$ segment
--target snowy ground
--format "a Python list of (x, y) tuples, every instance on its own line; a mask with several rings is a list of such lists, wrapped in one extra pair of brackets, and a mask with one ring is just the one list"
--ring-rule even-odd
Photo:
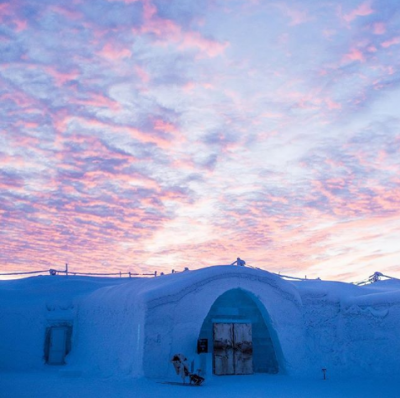
[(222, 398), (249, 397), (256, 398), (260, 397), (289, 398), (378, 398), (398, 398), (400, 394), (400, 380), (386, 379), (331, 379), (325, 380), (298, 379), (286, 376), (271, 376), (263, 375), (212, 377), (201, 387), (178, 386), (161, 384), (156, 381), (147, 379), (126, 379), (122, 380), (78, 377), (72, 374), (61, 373), (54, 369), (47, 372), (37, 373), (0, 373), (0, 398), (114, 398), (134, 398), (193, 397)]

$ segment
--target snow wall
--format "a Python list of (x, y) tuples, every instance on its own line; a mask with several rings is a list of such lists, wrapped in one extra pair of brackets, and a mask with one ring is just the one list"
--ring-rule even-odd
[(351, 376), (360, 375), (391, 375), (400, 373), (400, 280), (388, 280), (361, 287), (344, 283), (336, 282), (308, 281), (295, 283), (302, 296), (304, 321), (306, 333), (306, 350), (310, 365), (309, 373), (314, 374), (326, 367), (331, 375)]
[(74, 327), (79, 303), (84, 296), (106, 285), (120, 284), (124, 279), (103, 278), (52, 276), (38, 276), (16, 280), (0, 281), (0, 370), (35, 370), (42, 369), (45, 365), (45, 350), (46, 332), (50, 326), (67, 325)]
[[(293, 374), (304, 372), (305, 350), (305, 339), (300, 296), (294, 287), (276, 275), (247, 268), (226, 266), (209, 268), (196, 271), (164, 276), (137, 284), (126, 284), (116, 287), (101, 289), (83, 300), (79, 309), (77, 325), (74, 331), (74, 339), (75, 351), (70, 355), (69, 364), (107, 375), (126, 374), (159, 378), (174, 376), (174, 371), (170, 361), (174, 354), (182, 353), (198, 367), (200, 359), (196, 352), (198, 340), (203, 323), (215, 301), (223, 294), (233, 289), (241, 289), (249, 295), (258, 307), (269, 329), (278, 360), (280, 372)], [(211, 373), (211, 355), (209, 353), (207, 373)]]

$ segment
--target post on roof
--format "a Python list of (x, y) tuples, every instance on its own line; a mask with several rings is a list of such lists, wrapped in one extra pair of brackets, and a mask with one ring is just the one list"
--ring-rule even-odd
[(68, 263), (66, 263), (65, 266), (65, 271), (67, 277), (68, 275)]
[(119, 271), (120, 279), (122, 276), (122, 275), (121, 271)]
[(382, 273), (380, 272), (376, 272), (372, 275), (371, 279), (372, 277), (372, 282), (376, 282), (380, 280), (380, 278), (382, 275)]
[(157, 269), (154, 273), (154, 277), (157, 277)]
[(131, 278), (131, 272), (129, 270), (128, 275), (129, 273), (129, 278)]

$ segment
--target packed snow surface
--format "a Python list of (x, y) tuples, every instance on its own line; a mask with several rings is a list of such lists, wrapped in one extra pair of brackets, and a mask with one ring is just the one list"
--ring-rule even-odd
[(227, 376), (213, 377), (207, 380), (203, 386), (197, 387), (180, 386), (161, 384), (162, 380), (151, 380), (143, 378), (138, 379), (130, 378), (123, 379), (70, 377), (55, 372), (51, 374), (41, 373), (0, 373), (1, 398), (117, 398), (215, 398), (242, 398), (246, 397), (257, 398), (388, 398), (399, 398), (400, 382), (393, 378), (376, 378), (360, 379), (356, 378), (334, 379), (301, 379), (279, 375), (275, 376), (265, 375), (238, 376), (232, 377)]

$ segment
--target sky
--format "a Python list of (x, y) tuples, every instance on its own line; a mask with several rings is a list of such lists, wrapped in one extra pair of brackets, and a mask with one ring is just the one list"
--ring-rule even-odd
[(231, 263), (239, 256), (252, 266), (294, 276), (352, 281), (364, 279), (376, 271), (400, 278), (400, 5), (398, 0), (372, 1), (278, 0), (39, 0), (0, 1), (0, 272), (7, 272), (69, 267), (74, 272), (162, 272)]

